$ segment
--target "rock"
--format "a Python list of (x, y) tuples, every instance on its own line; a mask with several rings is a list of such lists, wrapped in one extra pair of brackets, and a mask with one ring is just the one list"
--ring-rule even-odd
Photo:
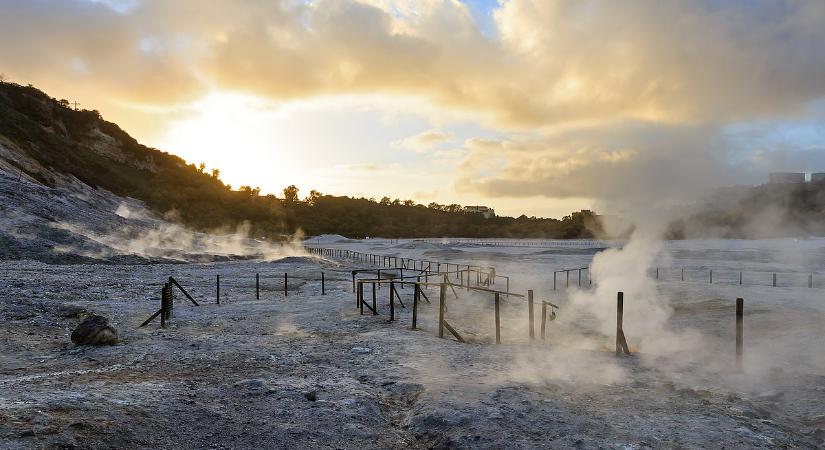
[(86, 310), (80, 306), (68, 304), (58, 305), (56, 312), (57, 315), (63, 318), (78, 318), (83, 315), (86, 314)]
[(353, 347), (351, 350), (352, 353), (357, 354), (368, 354), (372, 352), (371, 348), (365, 347)]
[(115, 345), (118, 341), (118, 335), (116, 330), (110, 326), (108, 319), (102, 316), (96, 315), (92, 315), (81, 322), (76, 329), (71, 333), (71, 341), (77, 345)]

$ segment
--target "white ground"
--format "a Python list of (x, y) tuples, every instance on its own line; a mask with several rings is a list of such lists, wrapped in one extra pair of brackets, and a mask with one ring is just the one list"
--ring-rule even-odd
[[(667, 315), (664, 328), (651, 332), (654, 313), (639, 309), (630, 285), (625, 300), (625, 331), (634, 356), (619, 359), (612, 354), (613, 338), (597, 315), (564, 316), (586, 301), (613, 315), (613, 294), (552, 290), (552, 270), (590, 265), (595, 250), (584, 244), (534, 248), (388, 241), (337, 242), (330, 238), (322, 245), (438, 261), (495, 266), (499, 274), (512, 276), (511, 291), (536, 290), (536, 298), (560, 304), (559, 318), (548, 325), (548, 340), (531, 346), (527, 340), (526, 303), (518, 298), (505, 301), (501, 346), (493, 345), (492, 298), (485, 294), (448, 296), (448, 319), (471, 343), (436, 338), (437, 292), (427, 291), (432, 304), (422, 303), (419, 330), (410, 330), (411, 289), (401, 291), (408, 309), (398, 309), (399, 321), (388, 324), (387, 290), (378, 291), (381, 316), (358, 315), (351, 290), (349, 270), (366, 266), (352, 261), (322, 261), (310, 258), (194, 264), (109, 265), (52, 265), (22, 260), (0, 262), (0, 289), (4, 294), (0, 338), (0, 448), (80, 447), (179, 448), (307, 448), (468, 447), (525, 448), (823, 447), (825, 439), (825, 277), (815, 274), (815, 289), (807, 288), (807, 272), (822, 271), (824, 241), (696, 241), (669, 243), (657, 259), (662, 281), (650, 281)], [(110, 316), (125, 342), (117, 347), (77, 348), (69, 342), (70, 329), (80, 321), (72, 305)], [(139, 330), (136, 326), (157, 309), (160, 285), (172, 274), (204, 305), (192, 307), (179, 294), (170, 328), (161, 331), (157, 322)], [(734, 372), (734, 298), (745, 297), (745, 372)], [(214, 305), (216, 273), (221, 273), (222, 305)], [(254, 273), (262, 274), (262, 298), (254, 299)], [(281, 293), (283, 272), (291, 274), (290, 296)], [(328, 295), (320, 296), (320, 271), (329, 280)], [(773, 271), (796, 274), (780, 277), (779, 287), (770, 286)], [(678, 281), (681, 267), (689, 267), (687, 282)], [(737, 285), (739, 268), (746, 270), (744, 286)], [(708, 268), (716, 269), (712, 286), (705, 277)]]

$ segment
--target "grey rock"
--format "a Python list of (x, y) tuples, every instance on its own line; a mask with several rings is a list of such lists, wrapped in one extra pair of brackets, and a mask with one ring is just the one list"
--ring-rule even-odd
[(115, 345), (118, 341), (118, 333), (109, 323), (108, 319), (99, 315), (92, 315), (81, 322), (71, 335), (71, 341), (77, 345)]

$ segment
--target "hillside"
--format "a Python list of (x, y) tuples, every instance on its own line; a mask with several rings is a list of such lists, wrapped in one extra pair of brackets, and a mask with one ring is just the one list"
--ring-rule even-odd
[(104, 189), (118, 196), (141, 200), (156, 213), (170, 217), (195, 230), (233, 229), (246, 223), (251, 236), (277, 240), (301, 230), (308, 234), (336, 233), (349, 237), (382, 236), (387, 237), (492, 237), (574, 238), (591, 236), (581, 215), (574, 214), (562, 220), (502, 217), (486, 219), (477, 214), (462, 214), (458, 204), (449, 209), (433, 205), (426, 207), (410, 201), (380, 202), (371, 199), (315, 195), (311, 200), (279, 199), (272, 195), (260, 196), (259, 191), (245, 186), (235, 191), (214, 176), (174, 155), (142, 145), (115, 124), (104, 120), (97, 111), (70, 109), (68, 102), (55, 99), (34, 87), (0, 82), (0, 168), (12, 175), (27, 176), (46, 186), (55, 187), (66, 177), (72, 177), (89, 186)]
[(61, 176), (71, 176), (90, 186), (102, 188), (120, 196), (143, 200), (151, 208), (160, 213), (175, 211), (183, 223), (196, 229), (203, 230), (234, 226), (246, 220), (251, 221), (253, 235), (274, 237), (286, 231), (279, 202), (263, 199), (250, 199), (246, 193), (231, 190), (218, 179), (200, 171), (192, 164), (187, 165), (181, 158), (140, 144), (115, 124), (102, 119), (96, 111), (76, 111), (31, 86), (22, 86), (10, 83), (0, 83), (0, 162), (8, 172), (25, 174), (47, 186), (55, 186)]

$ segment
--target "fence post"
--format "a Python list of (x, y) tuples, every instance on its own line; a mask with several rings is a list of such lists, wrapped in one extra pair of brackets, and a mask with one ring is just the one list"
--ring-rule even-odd
[(623, 332), (623, 292), (617, 292), (617, 320), (616, 343), (616, 355), (626, 354), (630, 355), (625, 336)]
[(739, 285), (742, 285), (743, 283), (742, 279), (743, 281), (742, 271), (740, 271), (739, 274)]
[(412, 317), (412, 329), (416, 329), (417, 323), (417, 310), (420, 293), (420, 286), (416, 283), (414, 290), (413, 304)]
[(542, 302), (542, 309), (541, 307), (542, 313), (541, 311), (542, 317), (541, 321), (540, 334), (541, 340), (544, 340), (545, 338), (546, 315), (547, 305), (545, 302)]
[(216, 304), (220, 304), (220, 276), (218, 273), (216, 276)]
[(685, 280), (684, 275), (684, 268), (681, 268), (681, 281), (684, 281)]
[(374, 281), (372, 284), (372, 299), (373, 315), (377, 315), (377, 309), (376, 288), (376, 284)]
[(286, 272), (284, 274), (284, 294), (286, 298), (288, 295), (288, 276)]
[(497, 291), (495, 294), (495, 328), (496, 344), (500, 344), (500, 295)]
[(354, 269), (352, 272), (352, 288), (354, 294), (356, 291), (356, 272)]
[(553, 274), (553, 290), (555, 291), (557, 288), (557, 271), (554, 271)]
[(389, 298), (390, 302), (390, 322), (394, 322), (394, 294), (395, 292), (394, 281), (390, 281)]
[(531, 343), (534, 342), (534, 294), (533, 290), (528, 290), (528, 322), (529, 338)]
[(358, 284), (357, 303), (358, 301), (357, 307), (360, 308), (360, 315), (363, 315), (364, 310), (363, 287), (363, 281), (358, 281), (357, 286)]
[(325, 275), (323, 271), (321, 273), (321, 279), (322, 295), (325, 295)]
[(656, 271), (655, 273), (656, 275), (655, 276), (657, 281), (659, 278), (659, 269), (660, 268), (656, 267)]
[(168, 298), (167, 300), (168, 292), (168, 288), (169, 284), (167, 281), (162, 288), (161, 303), (160, 322), (161, 328), (166, 328), (166, 320), (167, 308)]
[(772, 283), (773, 287), (776, 287), (777, 283), (777, 274), (775, 273), (773, 273), (773, 281)]
[(713, 272), (711, 268), (709, 271), (709, 283), (712, 284), (713, 284)]
[(743, 353), (743, 305), (744, 301), (743, 298), (737, 298), (736, 301), (736, 363), (737, 371), (742, 371), (743, 367), (742, 361)]
[(440, 286), (439, 316), (438, 333), (439, 338), (443, 338), (444, 332), (444, 318), (446, 303), (445, 305), (446, 297), (446, 283), (441, 283)]

